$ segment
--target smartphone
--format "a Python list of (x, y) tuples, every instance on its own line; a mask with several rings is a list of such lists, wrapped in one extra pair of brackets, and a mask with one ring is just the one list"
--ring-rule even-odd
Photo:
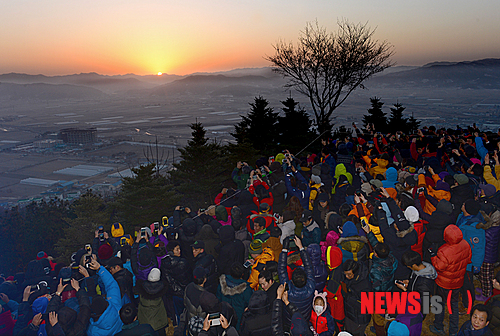
[(395, 280), (395, 282), (394, 280), (395, 284), (399, 284), (403, 286), (405, 286), (405, 284), (400, 280)]
[(289, 290), (289, 286), (287, 281), (285, 284), (285, 291), (288, 291)]
[(154, 230), (157, 231), (159, 230), (159, 222), (155, 222), (153, 223), (154, 227)]
[(361, 219), (361, 225), (362, 227), (366, 227), (367, 225), (366, 221), (363, 219)]
[(142, 237), (146, 237), (146, 229), (145, 228), (141, 228), (140, 235)]
[(247, 259), (243, 265), (245, 268), (249, 268), (252, 264), (249, 259), (248, 261)]
[(85, 246), (85, 250), (90, 253), (92, 249), (90, 244), (86, 244)]
[(105, 232), (104, 231), (104, 227), (103, 226), (99, 226), (98, 228), (98, 232), (101, 233)]
[(220, 321), (220, 313), (210, 313), (208, 319), (211, 327), (212, 326), (217, 326), (221, 324)]
[(417, 189), (417, 193), (423, 193), (424, 191), (424, 187), (421, 187)]
[(165, 228), (166, 227), (170, 224), (168, 222), (168, 218), (167, 216), (163, 216), (165, 217), (162, 217), (162, 224)]
[(337, 226), (338, 231), (341, 232), (339, 231), (343, 228), (341, 226)]

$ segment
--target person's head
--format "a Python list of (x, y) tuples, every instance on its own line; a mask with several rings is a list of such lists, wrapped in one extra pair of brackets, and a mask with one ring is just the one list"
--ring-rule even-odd
[(244, 266), (239, 263), (235, 262), (231, 265), (230, 271), (230, 275), (235, 279), (242, 279), (245, 275), (245, 270)]
[(272, 237), (279, 238), (281, 236), (282, 232), (282, 231), (279, 227), (275, 226), (273, 226), (272, 228), (271, 226), (270, 232), (270, 236)]
[(328, 206), (329, 200), (329, 195), (326, 193), (322, 193), (318, 195), (317, 200), (319, 204), (320, 208), (326, 208)]
[(274, 282), (271, 271), (265, 270), (261, 272), (260, 271), (258, 278), (259, 284), (264, 291), (267, 291), (273, 284)]
[(262, 242), (259, 240), (257, 239), (252, 241), (249, 247), (249, 252), (252, 258), (255, 259), (262, 254)]
[(316, 306), (320, 306), (324, 307), (325, 303), (322, 297), (319, 296), (314, 299), (314, 305)]
[(124, 325), (128, 325), (134, 322), (137, 318), (137, 309), (132, 303), (128, 303), (123, 306), (120, 310), (120, 318), (124, 324)]
[(100, 317), (106, 310), (107, 309), (109, 304), (108, 301), (101, 296), (97, 296), (93, 298), (91, 305), (91, 316), (95, 322), (96, 321), (100, 318)]
[(307, 276), (305, 271), (302, 267), (298, 267), (293, 271), (292, 276), (292, 282), (295, 287), (300, 288), (304, 287), (306, 285), (307, 281)]
[(203, 287), (207, 279), (207, 274), (206, 270), (202, 267), (196, 267), (193, 271), (193, 281), (195, 284)]
[(300, 222), (302, 222), (304, 226), (307, 226), (312, 223), (313, 219), (312, 218), (312, 212), (309, 210), (304, 210), (300, 219)]
[(271, 208), (270, 208), (269, 204), (264, 202), (259, 205), (259, 212), (262, 213), (267, 213), (269, 212)]
[(343, 271), (346, 278), (350, 280), (354, 278), (357, 273), (359, 269), (359, 264), (355, 261), (351, 259), (347, 259), (343, 264)]
[(375, 245), (374, 251), (376, 256), (379, 258), (384, 259), (388, 257), (390, 253), (390, 249), (388, 245), (385, 243), (377, 243), (379, 244)]
[(107, 264), (107, 268), (112, 275), (113, 275), (123, 269), (123, 260), (117, 257), (114, 257), (110, 259)]
[(203, 241), (198, 240), (191, 244), (191, 246), (192, 250), (194, 258), (195, 258), (200, 254), (204, 252), (204, 248), (205, 246)]
[(466, 200), (463, 204), (461, 209), (465, 216), (470, 216), (470, 215), (474, 216), (478, 214), (480, 210), (480, 204), (476, 201), (472, 199)]
[(254, 219), (254, 230), (255, 232), (259, 232), (266, 228), (266, 220), (262, 217), (257, 217), (255, 218)]
[(422, 260), (420, 255), (419, 253), (412, 250), (409, 250), (404, 253), (401, 258), (401, 262), (407, 267), (413, 270), (417, 270), (418, 266), (422, 264)]
[(489, 323), (491, 319), (491, 312), (488, 307), (487, 307), (483, 304), (477, 304), (472, 308), (471, 313), (471, 323), (474, 330), (480, 330), (486, 327)]
[(166, 247), (167, 252), (171, 252), (176, 256), (180, 257), (181, 255), (180, 243), (178, 241), (174, 240), (170, 241), (169, 241)]

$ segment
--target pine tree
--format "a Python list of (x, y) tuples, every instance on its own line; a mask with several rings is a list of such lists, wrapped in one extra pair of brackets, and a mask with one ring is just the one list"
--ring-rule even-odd
[(116, 210), (118, 219), (124, 227), (126, 232), (132, 232), (135, 227), (147, 225), (160, 220), (164, 216), (172, 212), (179, 198), (165, 176), (156, 174), (156, 167), (153, 163), (147, 165), (131, 169), (136, 176), (123, 178), (123, 182), (121, 190), (117, 196), (113, 205)]
[(99, 226), (110, 227), (110, 211), (101, 197), (89, 192), (82, 196), (71, 205), (71, 211), (74, 212), (74, 218), (65, 218), (68, 226), (62, 230), (62, 236), (58, 241), (55, 248), (59, 253), (58, 261), (67, 263), (72, 253), (78, 250), (91, 242), (95, 236), (95, 232)]
[(277, 126), (278, 132), (278, 144), (282, 146), (282, 149), (287, 149), (294, 153), (295, 153), (303, 148), (316, 137), (316, 133), (311, 129), (312, 121), (309, 115), (304, 108), (301, 108), (293, 98), (289, 97), (286, 101), (281, 101), (284, 107), (282, 109), (284, 113), (284, 116), (278, 118), (278, 122)]
[(382, 110), (382, 106), (385, 104), (379, 100), (382, 99), (377, 97), (373, 97), (369, 99), (371, 103), (371, 108), (367, 110), (369, 115), (363, 115), (363, 122), (365, 129), (368, 124), (374, 124), (375, 128), (375, 131), (380, 132), (385, 132), (387, 128), (387, 119), (386, 114)]
[(408, 134), (412, 134), (416, 131), (417, 131), (420, 126), (421, 122), (422, 121), (419, 121), (413, 117), (413, 112), (411, 116), (408, 120), (407, 123), (407, 130)]
[(274, 112), (273, 108), (269, 107), (269, 102), (261, 96), (254, 98), (254, 102), (250, 103), (251, 109), (247, 116), (242, 116), (243, 120), (235, 125), (235, 132), (230, 134), (237, 139), (237, 143), (249, 142), (257, 150), (261, 152), (268, 153), (275, 147), (275, 143), (277, 136), (276, 127), (279, 114)]
[(181, 195), (184, 206), (197, 207), (205, 207), (213, 203), (215, 196), (219, 193), (223, 186), (223, 182), (229, 180), (233, 164), (227, 160), (227, 151), (225, 147), (215, 142), (211, 142), (205, 137), (206, 132), (202, 124), (197, 122), (191, 125), (192, 133), (192, 139), (188, 141), (187, 146), (179, 149), (181, 161), (173, 165), (175, 169), (170, 172), (171, 180), (177, 190)]
[(388, 127), (391, 132), (394, 133), (397, 131), (402, 131), (403, 133), (407, 133), (408, 131), (408, 119), (403, 117), (403, 112), (405, 108), (401, 103), (397, 102), (394, 106), (390, 108), (391, 112), (391, 114), (389, 118)]

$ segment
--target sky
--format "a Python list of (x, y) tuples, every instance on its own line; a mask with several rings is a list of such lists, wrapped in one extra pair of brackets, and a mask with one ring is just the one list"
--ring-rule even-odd
[(183, 0), (0, 0), (0, 73), (15, 72), (33, 74), (58, 75), (92, 72), (109, 75), (133, 73), (140, 75), (163, 73), (184, 75), (196, 72), (211, 72), (242, 68), (262, 67), (271, 65), (264, 57), (273, 54), (273, 45), (279, 40), (295, 42), (307, 23), (315, 22), (331, 31), (336, 31), (338, 19), (346, 19), (354, 23), (365, 23), (375, 30), (375, 38), (393, 44), (395, 53), (393, 60), (399, 65), (421, 65), (436, 61), (460, 61), (487, 58), (500, 58), (500, 15), (500, 0), (465, 1), (461, 0), (420, 0), (416, 1), (394, 0)]

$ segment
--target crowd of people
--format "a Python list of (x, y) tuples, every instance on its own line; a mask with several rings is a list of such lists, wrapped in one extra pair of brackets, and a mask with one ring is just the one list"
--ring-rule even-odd
[[(233, 185), (222, 189), (210, 207), (196, 211), (186, 206), (177, 206), (172, 215), (127, 234), (120, 223), (112, 224), (109, 230), (99, 226), (91, 243), (78, 249), (67, 263), (59, 263), (42, 251), (26, 265), (25, 272), (0, 278), (0, 335), (178, 335), (276, 336), (287, 335), (396, 335), (500, 335), (500, 272), (494, 272), (498, 265), (500, 234), (500, 132), (483, 134), (476, 127), (449, 129), (423, 128), (414, 135), (377, 133), (371, 126), (362, 132), (353, 124), (355, 133), (338, 140), (323, 139), (321, 152), (294, 155), (287, 150), (252, 163), (238, 162), (231, 176)], [(423, 309), (416, 311), (403, 307), (394, 313), (364, 312), (361, 303), (368, 292), (416, 293)], [(443, 309), (434, 313), (426, 297), (442, 297)], [(460, 314), (470, 314), (470, 319), (459, 326)], [(444, 323), (445, 313), (449, 308), (449, 323)], [(431, 319), (429, 326), (423, 327), (425, 318)]]

